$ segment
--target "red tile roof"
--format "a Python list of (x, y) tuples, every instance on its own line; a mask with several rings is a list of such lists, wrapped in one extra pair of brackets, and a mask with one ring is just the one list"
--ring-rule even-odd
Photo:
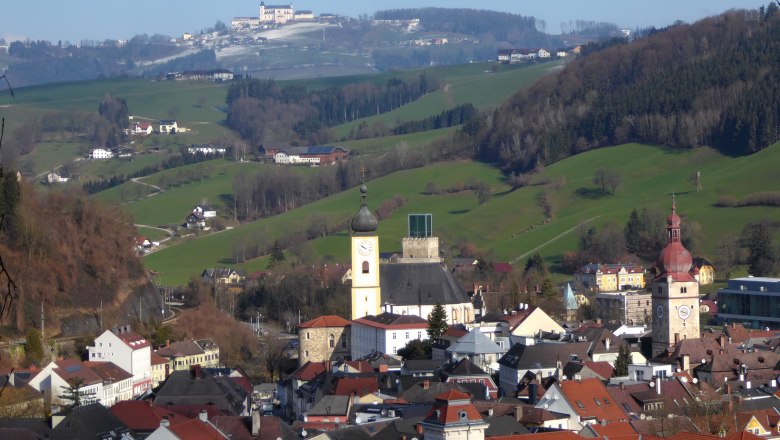
[(471, 396), (465, 393), (461, 392), (457, 390), (448, 390), (434, 397), (437, 400), (447, 401), (460, 400), (466, 400), (470, 401)]
[(577, 413), (581, 419), (591, 419), (611, 421), (618, 421), (628, 419), (626, 414), (608, 392), (606, 388), (600, 380), (595, 378), (580, 380), (571, 380), (560, 382), (561, 392), (568, 401), (571, 406)]
[(80, 380), (82, 386), (91, 385), (102, 382), (102, 378), (90, 368), (81, 361), (77, 359), (64, 359), (56, 361), (57, 368), (51, 370), (54, 372), (67, 382), (71, 383), (75, 380)]
[(379, 390), (376, 378), (374, 377), (348, 377), (339, 379), (333, 393), (334, 395), (349, 396), (355, 393), (359, 398), (375, 392)]
[(450, 390), (435, 396), (436, 402), (428, 414), (425, 420), (427, 422), (432, 422), (442, 424), (450, 424), (464, 421), (463, 413), (465, 413), (465, 420), (473, 422), (482, 422), (483, 420), (476, 408), (471, 402), (471, 396), (462, 392), (455, 390)]
[(313, 362), (309, 361), (293, 373), (290, 377), (296, 380), (307, 382), (315, 378), (326, 371), (325, 362)]
[(303, 323), (298, 326), (298, 328), (313, 328), (336, 327), (345, 327), (350, 326), (350, 322), (340, 316), (336, 315), (323, 315)]
[(152, 431), (159, 428), (161, 418), (167, 418), (170, 424), (174, 425), (189, 420), (189, 418), (167, 410), (166, 408), (154, 405), (147, 401), (119, 401), (108, 410), (129, 428), (136, 431)]
[(591, 361), (584, 361), (583, 364), (588, 368), (605, 379), (608, 379), (612, 377), (614, 373), (614, 368), (608, 362), (602, 361), (597, 362)]
[(593, 424), (588, 426), (601, 438), (606, 437), (613, 438), (614, 436), (631, 435), (636, 435), (637, 433), (630, 423), (626, 422), (612, 422), (605, 425), (599, 424)]
[(111, 362), (87, 361), (83, 363), (93, 371), (105, 381), (109, 381), (112, 383), (132, 378), (132, 374), (131, 374), (115, 364)]
[(169, 426), (168, 429), (181, 439), (194, 440), (222, 440), (228, 438), (221, 434), (218, 430), (208, 423), (196, 418), (176, 425)]
[(132, 349), (135, 350), (151, 346), (150, 342), (141, 335), (132, 331), (127, 333), (120, 333), (115, 335)]
[(154, 365), (167, 364), (170, 360), (159, 355), (155, 352), (151, 352), (151, 365)]
[(530, 434), (511, 435), (503, 436), (485, 437), (489, 440), (582, 440), (584, 438), (570, 431), (556, 431), (554, 432), (550, 432)]

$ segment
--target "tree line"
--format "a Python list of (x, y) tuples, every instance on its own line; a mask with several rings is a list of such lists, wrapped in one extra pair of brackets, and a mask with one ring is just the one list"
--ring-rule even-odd
[(390, 78), (383, 86), (368, 82), (310, 91), (299, 85), (280, 86), (273, 80), (250, 79), (233, 82), (228, 89), (226, 100), (228, 107), (227, 125), (255, 145), (265, 142), (303, 140), (313, 144), (327, 142), (329, 135), (326, 129), (332, 126), (362, 118), (391, 111), (413, 101), (426, 94), (439, 89), (443, 81), (437, 77), (424, 72), (410, 79)]
[(590, 149), (629, 142), (640, 142), (687, 148), (710, 145), (729, 155), (750, 154), (780, 139), (780, 16), (776, 5), (771, 4), (764, 10), (730, 12), (689, 25), (678, 24), (632, 42), (614, 41), (571, 63), (561, 73), (546, 76), (533, 86), (516, 94), (495, 111), (487, 113), (463, 128), (458, 141), (473, 145), (478, 159), (501, 163), (506, 171), (526, 171)]
[(433, 115), (423, 119), (405, 122), (398, 125), (392, 130), (393, 135), (398, 135), (431, 130), (461, 125), (470, 120), (478, 115), (477, 109), (470, 103), (466, 103), (451, 109), (443, 111), (438, 115)]

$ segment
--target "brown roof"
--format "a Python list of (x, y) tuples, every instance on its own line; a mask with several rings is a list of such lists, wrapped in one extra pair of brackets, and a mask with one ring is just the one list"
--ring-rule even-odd
[(298, 328), (313, 328), (336, 327), (345, 327), (350, 326), (350, 322), (340, 316), (336, 315), (323, 315), (303, 323), (298, 326)]
[(412, 315), (400, 315), (386, 312), (379, 315), (373, 316), (371, 315), (356, 319), (353, 322), (376, 328), (389, 329), (410, 329), (427, 328), (428, 322), (426, 319)]
[(82, 385), (90, 385), (102, 382), (102, 378), (90, 368), (81, 361), (77, 359), (65, 359), (56, 361), (57, 367), (52, 370), (68, 383), (73, 383), (74, 380), (80, 380)]
[(108, 410), (130, 429), (137, 431), (153, 431), (159, 427), (161, 419), (167, 418), (172, 426), (190, 419), (160, 406), (154, 405), (149, 401), (119, 401)]
[(150, 359), (151, 361), (151, 365), (154, 365), (167, 364), (170, 360), (159, 355), (155, 352), (152, 352), (151, 355)]
[(197, 418), (168, 427), (169, 430), (182, 439), (193, 440), (225, 440), (227, 437), (223, 435), (215, 428), (211, 424), (204, 422)]
[(601, 381), (595, 378), (580, 380), (569, 380), (558, 383), (561, 389), (561, 393), (565, 396), (573, 409), (577, 412), (581, 419), (591, 419), (613, 421), (626, 420), (627, 414), (618, 406)]
[(376, 378), (377, 377), (345, 377), (338, 380), (336, 387), (333, 393), (334, 395), (349, 396), (354, 393), (359, 397), (362, 397), (380, 390)]
[(612, 377), (614, 373), (614, 368), (608, 362), (602, 361), (597, 362), (591, 361), (583, 361), (583, 365), (585, 366), (606, 380)]
[(326, 371), (326, 367), (325, 362), (313, 362), (309, 361), (291, 375), (291, 379), (307, 382), (315, 378)]
[(132, 378), (133, 376), (114, 363), (110, 362), (87, 361), (82, 363), (93, 370), (104, 382), (108, 381), (112, 383)]
[(166, 357), (179, 357), (196, 355), (204, 353), (203, 349), (193, 340), (186, 340), (172, 343), (170, 345), (160, 348), (156, 352), (159, 356)]

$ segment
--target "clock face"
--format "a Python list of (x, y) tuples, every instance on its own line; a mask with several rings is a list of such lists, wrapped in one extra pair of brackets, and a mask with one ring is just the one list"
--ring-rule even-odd
[(368, 240), (361, 240), (358, 244), (358, 251), (361, 255), (366, 256), (371, 254), (373, 250), (373, 246), (371, 242)]
[(658, 305), (656, 309), (657, 315), (659, 319), (664, 317), (664, 309), (662, 305)]
[(686, 305), (683, 305), (678, 308), (678, 315), (681, 319), (685, 320), (690, 316), (691, 312), (690, 308)]

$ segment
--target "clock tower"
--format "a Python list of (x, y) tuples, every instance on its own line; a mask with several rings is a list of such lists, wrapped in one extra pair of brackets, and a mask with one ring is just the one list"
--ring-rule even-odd
[(351, 222), (352, 235), (351, 239), (352, 275), (351, 302), (351, 319), (356, 319), (370, 315), (377, 315), (381, 313), (381, 297), (379, 263), (379, 244), (376, 232), (378, 224), (377, 218), (373, 215), (366, 205), (367, 189), (365, 184), (360, 186), (361, 198), (361, 206)]
[(653, 330), (652, 349), (653, 356), (665, 356), (667, 351), (683, 339), (700, 338), (699, 307), (699, 285), (692, 275), (692, 257), (689, 251), (682, 245), (680, 231), (681, 220), (676, 211), (676, 203), (673, 197), (672, 212), (667, 218), (667, 244), (659, 256), (657, 263), (658, 275), (651, 284), (653, 311), (652, 332)]

